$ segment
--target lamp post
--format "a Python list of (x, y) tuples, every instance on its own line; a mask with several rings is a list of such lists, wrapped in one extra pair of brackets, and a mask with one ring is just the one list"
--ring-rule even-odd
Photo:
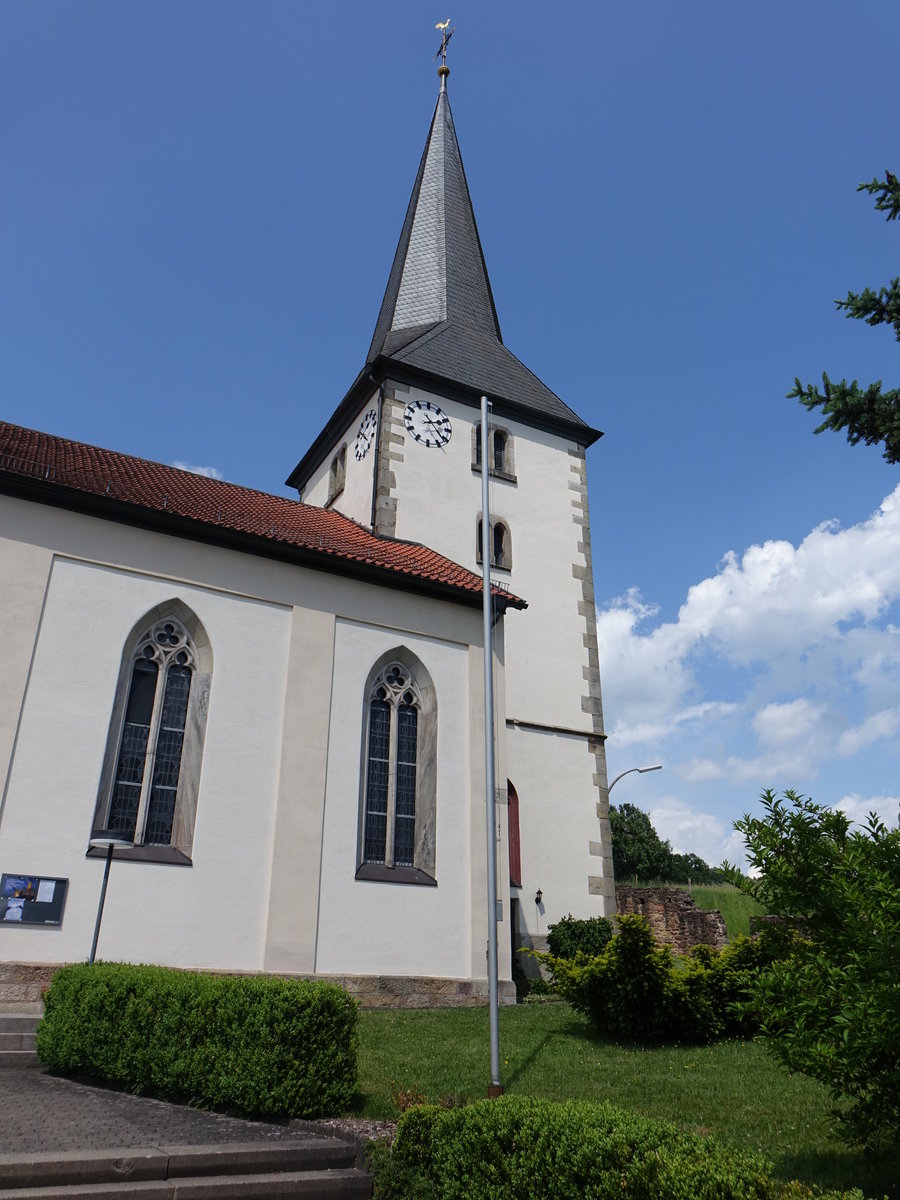
[(89, 848), (107, 849), (104, 873), (92, 943), (88, 963), (93, 964), (95, 959), (108, 882), (111, 863), (115, 849), (133, 846), (132, 840), (110, 833), (102, 833), (90, 838)]
[(608, 793), (611, 792), (616, 783), (626, 775), (633, 773), (645, 773), (662, 769), (662, 763), (649, 766), (632, 768), (625, 771), (616, 776), (608, 786)]

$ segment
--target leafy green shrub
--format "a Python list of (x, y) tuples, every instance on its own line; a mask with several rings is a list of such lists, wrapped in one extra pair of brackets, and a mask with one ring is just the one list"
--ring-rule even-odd
[[(629, 1113), (605, 1103), (569, 1102), (563, 1105), (514, 1095), (449, 1111), (434, 1107), (411, 1109), (401, 1117), (392, 1153), (380, 1147), (369, 1160), (376, 1179), (375, 1197), (383, 1200), (580, 1200), (587, 1195), (597, 1200), (803, 1200), (814, 1193), (798, 1184), (783, 1185), (772, 1178), (770, 1164), (760, 1156), (726, 1147), (712, 1139), (686, 1133), (667, 1123)], [(861, 1192), (844, 1193), (844, 1200), (862, 1200)], [(839, 1193), (829, 1193), (830, 1200), (838, 1200)]]
[(755, 977), (779, 950), (770, 939), (738, 938), (721, 951), (698, 945), (687, 958), (679, 958), (657, 942), (644, 917), (627, 913), (618, 918), (619, 933), (598, 956), (577, 955), (572, 959), (542, 956), (552, 971), (559, 994), (591, 1019), (600, 1033), (638, 1043), (681, 1042), (704, 1043), (726, 1036), (750, 1033), (755, 1028), (753, 1012), (746, 1003)]
[(590, 956), (599, 955), (613, 936), (613, 926), (607, 918), (597, 917), (585, 919), (578, 919), (569, 914), (548, 928), (548, 945), (550, 954), (560, 958), (573, 958), (580, 952)]
[(227, 1106), (249, 1113), (310, 1117), (340, 1111), (348, 1106), (356, 1089), (357, 1005), (340, 989), (330, 984), (265, 977), (228, 977), (178, 971), (160, 967), (99, 963), (65, 967), (56, 973), (45, 999), (45, 1014), (36, 1031), (38, 1055), (50, 1069), (105, 1080), (135, 1091), (146, 1091), (208, 1107)]
[(756, 1010), (767, 1046), (791, 1069), (820, 1079), (841, 1107), (836, 1111), (848, 1140), (871, 1144), (900, 1144), (900, 864), (900, 830), (888, 830), (873, 813), (864, 828), (854, 830), (845, 814), (787, 790), (781, 800), (768, 790), (762, 796), (763, 818), (745, 817), (734, 826), (745, 836), (749, 860), (761, 874), (750, 881), (733, 872), (733, 881), (782, 919), (772, 934), (794, 937), (789, 953), (760, 974), (756, 992)]

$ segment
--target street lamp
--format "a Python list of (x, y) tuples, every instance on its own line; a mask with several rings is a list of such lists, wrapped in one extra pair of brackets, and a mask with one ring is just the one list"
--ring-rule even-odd
[(662, 769), (662, 763), (649, 766), (632, 768), (625, 771), (616, 776), (608, 786), (608, 794), (617, 782), (626, 775), (633, 773), (645, 773)]
[(112, 857), (115, 849), (133, 846), (133, 841), (110, 832), (101, 830), (89, 840), (89, 848), (107, 849), (105, 866), (92, 944), (88, 964), (94, 964), (105, 900)]

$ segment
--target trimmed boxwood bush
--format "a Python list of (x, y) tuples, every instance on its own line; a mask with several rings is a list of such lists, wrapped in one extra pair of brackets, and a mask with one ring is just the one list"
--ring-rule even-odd
[(225, 1106), (245, 1113), (310, 1117), (346, 1110), (355, 1092), (357, 1076), (357, 1004), (338, 987), (326, 983), (263, 977), (231, 977), (179, 971), (155, 966), (98, 963), (65, 967), (55, 974), (45, 998), (45, 1014), (37, 1030), (37, 1054), (51, 1070), (107, 1081), (136, 1092), (146, 1092), (206, 1107)]
[(591, 1019), (599, 1033), (639, 1044), (671, 1042), (704, 1043), (723, 1037), (754, 1033), (755, 1019), (749, 1000), (753, 984), (762, 969), (770, 965), (780, 945), (768, 936), (751, 939), (741, 936), (720, 951), (704, 946), (695, 947), (689, 956), (679, 957), (657, 941), (644, 917), (626, 913), (617, 918), (618, 933), (599, 954), (589, 957), (580, 953), (571, 959), (538, 954), (551, 970), (558, 993)]
[(548, 927), (548, 948), (551, 955), (561, 958), (574, 958), (578, 952), (591, 956), (599, 955), (613, 936), (613, 927), (610, 921), (602, 917), (595, 917), (583, 919), (576, 918), (570, 913)]
[(772, 1179), (771, 1165), (760, 1156), (727, 1147), (713, 1139), (686, 1133), (667, 1123), (626, 1112), (606, 1103), (571, 1102), (562, 1104), (514, 1096), (452, 1110), (430, 1107), (413, 1108), (401, 1117), (392, 1151), (381, 1145), (369, 1159), (376, 1178), (375, 1197), (384, 1200), (585, 1200), (758, 1200), (862, 1200), (862, 1193), (815, 1193), (799, 1183), (785, 1184)]

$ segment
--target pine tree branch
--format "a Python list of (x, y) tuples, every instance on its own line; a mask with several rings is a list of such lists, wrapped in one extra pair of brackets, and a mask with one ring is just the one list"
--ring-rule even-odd
[(860, 183), (857, 188), (858, 191), (866, 191), (871, 195), (876, 195), (875, 209), (887, 212), (886, 221), (896, 220), (900, 214), (900, 181), (890, 171), (886, 171), (886, 180), (882, 181), (877, 178), (868, 183)]
[(892, 464), (900, 462), (900, 389), (881, 392), (881, 381), (871, 384), (866, 390), (861, 389), (856, 380), (848, 384), (846, 379), (834, 384), (823, 371), (823, 391), (811, 384), (804, 387), (798, 378), (786, 398), (797, 398), (811, 411), (820, 406), (825, 419), (815, 432), (847, 430), (847, 440), (853, 446), (862, 440), (867, 446), (883, 442), (885, 447), (883, 456), (887, 462)]
[(837, 308), (846, 311), (845, 315), (849, 318), (865, 320), (869, 325), (874, 326), (884, 323), (889, 324), (894, 328), (897, 340), (900, 341), (900, 277), (892, 279), (888, 288), (883, 287), (877, 292), (867, 288), (861, 293), (849, 292), (846, 299), (835, 301)]

